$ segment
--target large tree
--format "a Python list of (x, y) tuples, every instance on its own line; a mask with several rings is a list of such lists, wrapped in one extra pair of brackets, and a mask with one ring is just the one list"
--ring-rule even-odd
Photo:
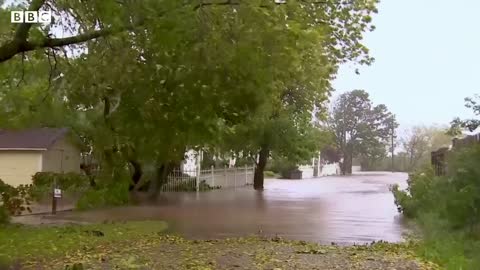
[[(85, 1), (33, 0), (26, 3), (14, 0), (14, 9), (27, 8), (31, 10), (51, 9), (58, 18), (50, 26), (2, 23), (0, 27), (0, 63), (2, 79), (8, 78), (7, 95), (18, 101), (13, 93), (20, 85), (29, 91), (34, 90), (33, 96), (36, 100), (45, 95), (58, 110), (66, 110), (68, 117), (50, 121), (52, 125), (67, 125), (77, 131), (90, 152), (94, 153), (112, 179), (128, 165), (132, 170), (130, 188), (139, 187), (145, 167), (155, 167), (157, 178), (149, 184), (154, 195), (165, 180), (166, 174), (182, 160), (185, 149), (218, 145), (241, 125), (252, 135), (247, 144), (259, 154), (268, 153), (270, 145), (280, 145), (283, 153), (305, 152), (306, 147), (288, 148), (286, 144), (275, 138), (284, 132), (293, 140), (309, 143), (313, 133), (310, 124), (312, 107), (328, 97), (329, 83), (340, 63), (352, 60), (362, 64), (371, 62), (368, 51), (361, 43), (362, 33), (369, 28), (376, 1), (337, 2), (333, 1), (319, 2), (291, 1), (279, 6), (273, 1), (126, 1), (111, 0)], [(43, 71), (35, 75), (44, 84), (38, 84), (29, 78), (31, 70), (29, 64)], [(1, 19), (6, 21), (8, 10), (0, 8)], [(36, 122), (43, 126), (50, 120), (46, 117)], [(16, 112), (7, 110), (8, 115), (14, 116)], [(72, 37), (60, 36), (63, 31)], [(288, 142), (288, 137), (279, 137)]]
[(379, 155), (383, 154), (381, 150), (386, 151), (386, 147), (389, 138), (397, 125), (394, 116), (388, 110), (386, 106), (382, 104), (374, 106), (369, 97), (369, 94), (363, 90), (355, 90), (341, 94), (335, 101), (329, 119), (329, 124), (335, 135), (335, 140), (337, 148), (341, 151), (343, 160), (341, 166), (342, 174), (347, 174), (351, 173), (352, 161), (353, 157), (367, 156), (372, 155)]

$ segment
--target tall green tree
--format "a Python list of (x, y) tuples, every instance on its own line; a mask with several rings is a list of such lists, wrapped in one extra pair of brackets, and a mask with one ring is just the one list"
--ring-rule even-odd
[[(333, 77), (339, 64), (346, 61), (355, 61), (361, 64), (373, 62), (361, 41), (363, 32), (371, 28), (371, 13), (376, 12), (376, 1), (334, 2), (320, 2), (290, 1), (279, 6), (273, 1), (238, 2), (234, 1), (127, 1), (107, 0), (82, 2), (43, 0), (32, 0), (25, 3), (15, 0), (13, 9), (26, 8), (30, 10), (51, 9), (58, 18), (51, 26), (4, 23), (0, 29), (0, 66), (6, 71), (0, 75), (20, 82), (36, 54), (45, 66), (38, 65), (46, 78), (33, 96), (41, 96), (42, 90), (48, 90), (53, 106), (67, 111), (71, 118), (55, 121), (56, 125), (68, 125), (78, 131), (85, 144), (96, 156), (111, 179), (128, 165), (132, 170), (131, 188), (139, 187), (144, 167), (149, 164), (156, 168), (157, 178), (149, 183), (153, 195), (164, 182), (169, 171), (178, 166), (186, 149), (219, 145), (230, 136), (235, 137), (237, 133), (245, 133), (247, 149), (262, 155), (261, 160), (269, 156), (270, 145), (279, 145), (280, 152), (302, 157), (316, 131), (310, 123), (313, 108), (328, 97), (329, 82)], [(15, 62), (22, 72), (13, 74), (5, 65)], [(291, 145), (308, 145), (293, 148), (281, 140), (301, 142)], [(59, 36), (59, 28), (73, 36), (66, 38)], [(35, 89), (35, 83), (29, 80), (28, 89)], [(262, 182), (256, 181), (256, 188), (264, 187)], [(1, 8), (0, 12), (7, 15), (8, 9)], [(17, 89), (11, 86), (8, 94)]]
[(353, 157), (370, 157), (375, 154), (375, 158), (384, 155), (392, 131), (397, 125), (393, 114), (388, 111), (387, 107), (383, 104), (374, 106), (369, 97), (369, 94), (363, 90), (352, 90), (354, 91), (344, 93), (337, 98), (333, 105), (329, 120), (329, 124), (335, 135), (335, 141), (337, 148), (341, 151), (343, 160), (341, 164), (342, 174), (347, 174), (351, 173), (352, 161)]

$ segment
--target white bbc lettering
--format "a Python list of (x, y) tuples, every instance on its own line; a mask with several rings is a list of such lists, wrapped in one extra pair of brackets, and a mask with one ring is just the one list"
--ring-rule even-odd
[(14, 23), (37, 23), (50, 24), (52, 19), (51, 15), (51, 11), (11, 11), (11, 22)]
[(39, 11), (38, 18), (38, 22), (41, 23), (50, 24), (51, 22), (51, 12), (49, 11)]
[(24, 14), (25, 23), (37, 23), (38, 21), (38, 13), (35, 11), (25, 11)]
[(23, 11), (11, 11), (11, 22), (14, 23), (23, 23)]

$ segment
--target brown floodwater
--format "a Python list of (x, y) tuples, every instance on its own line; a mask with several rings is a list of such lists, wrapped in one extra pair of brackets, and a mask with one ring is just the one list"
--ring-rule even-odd
[(60, 213), (56, 218), (84, 221), (123, 220), (167, 220), (172, 226), (172, 230), (188, 237), (201, 239), (231, 237), (258, 234), (269, 236), (277, 235), (284, 238), (328, 243), (333, 242), (341, 244), (365, 243), (380, 240), (392, 242), (401, 241), (406, 230), (394, 204), (394, 200), (389, 188), (392, 184), (398, 184), (402, 187), (406, 186), (407, 173), (368, 173), (345, 177), (334, 176), (300, 180), (266, 180), (264, 192), (253, 191), (253, 187), (212, 191), (198, 194), (192, 193), (176, 193), (164, 194), (157, 204), (153, 204), (83, 212), (70, 212)]

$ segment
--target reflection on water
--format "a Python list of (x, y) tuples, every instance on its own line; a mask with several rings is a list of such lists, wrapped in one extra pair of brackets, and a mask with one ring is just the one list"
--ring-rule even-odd
[(292, 239), (315, 241), (328, 243), (332, 242), (350, 244), (383, 240), (392, 242), (401, 240), (402, 234), (405, 230), (402, 225), (393, 201), (393, 197), (389, 191), (389, 185), (398, 184), (404, 188), (407, 175), (402, 173), (379, 173), (375, 174), (361, 174), (349, 177), (325, 177), (316, 179), (294, 180), (267, 180), (264, 192), (256, 192), (251, 188), (213, 191), (199, 194), (165, 194), (161, 204), (144, 206), (118, 208), (84, 213), (62, 213), (63, 217), (84, 220), (121, 220), (158, 219), (170, 221), (175, 230), (189, 237), (202, 238), (214, 238), (246, 235), (260, 233), (264, 235), (276, 235)]

